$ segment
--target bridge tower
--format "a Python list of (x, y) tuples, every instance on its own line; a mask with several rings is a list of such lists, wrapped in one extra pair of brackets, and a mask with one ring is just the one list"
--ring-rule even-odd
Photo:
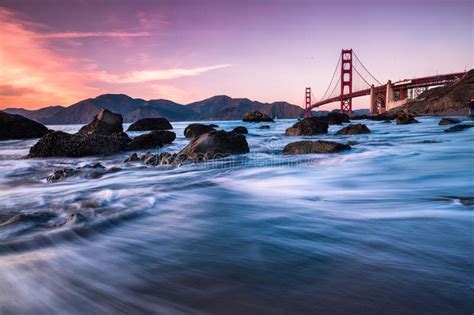
[(345, 113), (352, 114), (352, 98), (344, 96), (347, 94), (351, 94), (352, 92), (352, 49), (345, 50), (343, 49), (341, 53), (341, 81), (340, 79), (341, 84), (340, 89), (341, 89), (340, 98), (340, 109), (341, 113)]
[(312, 104), (311, 103), (311, 87), (306, 87), (305, 92), (305, 103), (304, 118), (311, 118), (312, 116), (311, 108), (310, 108)]

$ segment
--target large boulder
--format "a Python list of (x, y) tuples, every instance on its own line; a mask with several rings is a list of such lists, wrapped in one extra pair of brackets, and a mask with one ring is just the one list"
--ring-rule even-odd
[(397, 115), (395, 119), (396, 119), (397, 126), (398, 125), (407, 124), (418, 123), (418, 121), (413, 117), (415, 116), (411, 114), (406, 112), (402, 112)]
[(218, 131), (211, 131), (198, 137), (193, 138), (189, 144), (182, 150), (178, 154), (178, 156), (183, 157), (189, 160), (197, 162), (220, 158), (234, 154), (243, 154), (249, 152), (249, 147), (247, 142), (245, 136), (234, 132)]
[(35, 144), (31, 147), (28, 157), (50, 157), (54, 156), (67, 157), (77, 157), (99, 155), (114, 153), (125, 150), (130, 139), (125, 133), (121, 132), (114, 133), (110, 135), (106, 135), (97, 133), (84, 133), (70, 134), (60, 131), (56, 131), (48, 133), (44, 136)]
[(439, 125), (446, 125), (457, 124), (461, 122), (460, 120), (452, 118), (448, 118), (447, 117), (440, 119), (440, 120), (438, 124)]
[(338, 135), (349, 135), (362, 134), (371, 133), (370, 129), (364, 124), (359, 124), (361, 123), (357, 124), (351, 124), (343, 128), (336, 133)]
[(173, 129), (173, 128), (169, 121), (165, 118), (159, 117), (161, 118), (149, 118), (141, 119), (130, 125), (127, 131), (141, 131), (162, 130), (166, 130)]
[(274, 122), (274, 120), (269, 116), (258, 111), (252, 111), (244, 114), (242, 121), (247, 122)]
[(460, 124), (453, 126), (443, 131), (448, 132), (457, 132), (462, 131), (467, 129), (472, 128), (474, 127), (474, 125), (466, 124)]
[(138, 136), (132, 139), (132, 140), (127, 146), (127, 150), (139, 150), (144, 149), (159, 148), (167, 144), (172, 143), (175, 139), (177, 135), (173, 132), (160, 130), (156, 130), (149, 133)]
[(94, 118), (92, 122), (84, 126), (80, 129), (78, 133), (83, 134), (95, 134), (110, 135), (114, 133), (120, 133), (124, 131), (122, 126), (123, 122), (123, 119), (121, 115), (112, 112), (106, 109), (102, 109)]
[(241, 134), (248, 134), (248, 130), (247, 128), (242, 126), (237, 126), (239, 127), (236, 127), (231, 131), (234, 132)]
[(20, 115), (5, 113), (7, 112), (0, 111), (0, 140), (18, 139), (39, 138), (46, 134), (48, 130), (45, 126), (37, 122), (24, 117)]
[(310, 135), (323, 134), (328, 132), (328, 124), (327, 122), (316, 117), (306, 118), (294, 124), (293, 126), (286, 129), (285, 134), (287, 136), (295, 136)]
[(350, 145), (337, 143), (335, 142), (324, 141), (318, 140), (320, 141), (301, 141), (290, 143), (283, 148), (283, 154), (288, 155), (304, 154), (319, 153), (335, 153), (351, 149)]
[(194, 123), (187, 126), (184, 131), (184, 136), (187, 138), (191, 138), (198, 137), (203, 134), (215, 130), (215, 125), (207, 125), (198, 123)]

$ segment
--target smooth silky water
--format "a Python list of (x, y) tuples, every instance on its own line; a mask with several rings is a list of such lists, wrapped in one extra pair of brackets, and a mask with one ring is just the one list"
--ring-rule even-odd
[[(143, 312), (169, 314), (209, 313), (230, 314), (347, 313), (411, 313), (471, 314), (474, 309), (474, 129), (456, 133), (444, 133), (445, 126), (437, 126), (438, 118), (420, 118), (420, 123), (400, 126), (373, 121), (363, 121), (373, 132), (367, 135), (334, 136), (340, 126), (330, 126), (329, 134), (309, 137), (284, 137), (284, 132), (295, 120), (279, 120), (268, 129), (259, 129), (260, 125), (234, 121), (214, 122), (227, 131), (241, 124), (248, 128), (249, 154), (204, 164), (147, 167), (140, 162), (124, 164), (127, 153), (101, 157), (79, 158), (20, 159), (37, 140), (0, 142), (0, 313), (130, 313)], [(351, 143), (353, 150), (335, 154), (282, 156), (284, 144), (302, 139), (322, 139)], [(90, 179), (80, 174), (55, 183), (44, 180), (54, 169), (79, 167), (94, 162), (123, 169), (98, 179)], [(177, 152), (189, 142), (182, 135), (189, 122), (172, 123), (178, 139), (160, 151)], [(72, 213), (83, 213), (85, 221), (71, 222), (66, 219)], [(70, 132), (78, 131), (80, 125), (49, 127)]]

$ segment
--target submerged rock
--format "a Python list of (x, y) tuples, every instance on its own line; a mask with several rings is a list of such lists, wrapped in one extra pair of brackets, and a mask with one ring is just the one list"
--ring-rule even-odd
[(203, 134), (215, 130), (215, 125), (207, 125), (198, 123), (194, 123), (187, 126), (184, 131), (184, 136), (187, 138), (191, 138), (198, 137)]
[(50, 131), (43, 125), (35, 121), (29, 119), (20, 115), (5, 113), (7, 112), (0, 111), (0, 141), (4, 140), (17, 139), (39, 138), (43, 136)]
[(391, 123), (391, 120), (387, 120), (389, 119), (382, 121), (382, 123), (387, 123), (385, 124), (390, 123)]
[(126, 160), (124, 160), (125, 163), (130, 162), (138, 161), (140, 160), (137, 154), (138, 153), (133, 153), (129, 155)]
[(129, 150), (139, 150), (144, 149), (159, 148), (174, 141), (177, 135), (173, 132), (159, 130), (161, 131), (153, 131), (149, 133), (135, 137), (128, 143), (127, 148)]
[(50, 175), (46, 178), (47, 182), (55, 182), (63, 180), (67, 178), (75, 175), (79, 173), (80, 172), (76, 169), (68, 168), (63, 168), (65, 169), (57, 170), (56, 170)]
[(84, 126), (79, 130), (78, 134), (93, 134), (91, 133), (106, 135), (111, 135), (115, 133), (120, 133), (124, 131), (122, 126), (123, 122), (123, 119), (121, 115), (112, 112), (106, 109), (102, 109), (94, 118), (92, 122)]
[(270, 129), (270, 126), (268, 125), (263, 125), (258, 128), (260, 129)]
[(351, 149), (350, 145), (337, 143), (335, 142), (324, 141), (318, 140), (320, 141), (301, 141), (290, 143), (285, 146), (283, 150), (283, 154), (288, 155), (304, 154), (317, 153), (335, 153)]
[(370, 129), (364, 124), (351, 124), (343, 128), (336, 133), (338, 135), (349, 135), (362, 134), (371, 133)]
[(173, 129), (173, 128), (169, 121), (165, 118), (159, 117), (161, 118), (149, 118), (141, 119), (130, 125), (130, 126), (127, 131), (141, 131), (162, 130), (166, 130)]
[(396, 117), (396, 121), (397, 125), (407, 124), (418, 123), (418, 122), (414, 117), (412, 114), (403, 112), (404, 113), (399, 113)]
[(328, 122), (321, 120), (316, 117), (311, 118), (306, 118), (294, 124), (293, 126), (286, 129), (285, 134), (287, 136), (293, 136), (310, 135), (323, 134), (328, 132)]
[(182, 150), (178, 154), (179, 157), (184, 157), (187, 159), (195, 162), (221, 158), (233, 154), (242, 154), (250, 152), (245, 136), (234, 132), (218, 131), (212, 131), (192, 139), (190, 143)]
[(453, 126), (443, 131), (446, 132), (457, 132), (462, 131), (467, 129), (472, 128), (474, 127), (474, 125), (463, 124), (460, 124)]
[(241, 134), (248, 134), (248, 130), (247, 128), (242, 126), (237, 126), (239, 127), (236, 127), (231, 131), (234, 132)]
[(447, 117), (440, 119), (440, 120), (438, 124), (439, 125), (446, 125), (457, 124), (461, 122), (460, 120), (452, 118), (448, 118)]
[(326, 115), (327, 116), (319, 117), (315, 117), (318, 119), (326, 121), (329, 125), (339, 125), (343, 123), (347, 123), (350, 122), (349, 116), (348, 115), (344, 113), (335, 112), (331, 112)]
[(266, 114), (264, 114), (259, 111), (252, 111), (244, 114), (242, 121), (247, 122), (274, 122), (274, 121), (271, 117)]

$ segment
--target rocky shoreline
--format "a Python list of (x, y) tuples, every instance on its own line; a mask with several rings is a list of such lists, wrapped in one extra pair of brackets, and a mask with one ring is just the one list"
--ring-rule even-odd
[[(7, 117), (9, 121), (18, 121), (17, 125), (10, 126), (12, 139), (19, 134), (17, 128), (23, 128), (28, 123), (36, 128), (31, 129), (33, 133), (26, 135), (25, 138), (43, 135), (31, 148), (26, 158), (100, 156), (125, 152), (131, 152), (124, 163), (142, 163), (149, 166), (167, 165), (178, 166), (184, 163), (199, 163), (241, 154), (249, 153), (250, 149), (246, 137), (248, 131), (245, 126), (238, 126), (229, 131), (219, 130), (219, 125), (192, 123), (184, 129), (184, 135), (190, 142), (177, 152), (145, 153), (141, 155), (132, 151), (162, 149), (176, 140), (176, 135), (170, 122), (164, 118), (155, 118), (138, 120), (129, 127), (127, 131), (149, 131), (132, 138), (123, 131), (123, 117), (103, 108), (89, 124), (82, 127), (77, 133), (71, 134), (60, 131), (52, 131), (37, 123), (20, 116), (3, 113), (0, 119)], [(350, 121), (366, 119), (378, 121), (385, 123), (394, 121), (399, 125), (418, 123), (414, 114), (405, 111), (397, 114), (387, 113), (375, 116), (350, 117), (345, 114), (332, 112), (326, 116), (301, 119), (285, 130), (285, 136), (313, 136), (328, 133), (328, 126), (345, 124), (334, 135), (343, 136), (372, 133), (370, 129), (363, 123), (354, 124)], [(329, 141), (313, 140), (290, 142), (282, 150), (282, 155), (305, 154), (332, 154), (352, 149), (349, 144)], [(452, 118), (441, 118), (439, 126), (450, 125), (444, 132), (459, 132), (474, 126)], [(47, 181), (53, 182), (72, 176), (84, 173), (84, 169), (59, 169), (49, 176)], [(274, 122), (271, 118), (255, 111), (246, 114), (242, 120), (244, 122)], [(119, 168), (111, 170), (98, 166), (86, 168), (94, 171), (87, 173), (86, 178), (100, 178), (105, 174), (120, 171)], [(268, 124), (260, 126), (271, 128)]]

